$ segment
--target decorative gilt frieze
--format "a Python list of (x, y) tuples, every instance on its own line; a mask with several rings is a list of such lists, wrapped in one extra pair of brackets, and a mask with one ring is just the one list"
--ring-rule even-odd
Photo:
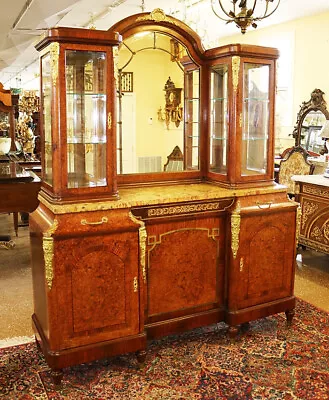
[(238, 88), (239, 80), (240, 62), (240, 57), (238, 56), (233, 56), (232, 59), (232, 79), (234, 91), (236, 92)]
[(50, 227), (43, 235), (43, 244), (42, 242), (43, 249), (45, 268), (45, 276), (48, 288), (51, 290), (54, 275), (53, 270), (54, 245), (52, 236), (55, 232), (58, 226), (58, 221), (54, 220), (53, 224)]
[(231, 246), (232, 252), (234, 259), (236, 258), (239, 247), (239, 243), (240, 225), (241, 220), (240, 211), (240, 204), (238, 200), (235, 208), (231, 215)]
[(315, 213), (316, 210), (317, 212), (318, 206), (318, 205), (312, 202), (306, 201), (305, 200), (303, 204), (302, 219), (302, 228), (304, 231), (307, 222), (310, 216)]
[(138, 17), (136, 21), (148, 21), (163, 22), (167, 22), (178, 26), (177, 22), (171, 17), (166, 15), (164, 11), (162, 9), (158, 8), (154, 10), (150, 13), (150, 14)]
[(207, 211), (212, 211), (219, 210), (220, 202), (215, 202), (213, 203), (207, 203), (193, 204), (185, 205), (177, 206), (179, 205), (158, 208), (148, 209), (148, 217), (175, 215), (187, 214), (196, 212)]
[(140, 260), (140, 266), (141, 266), (144, 283), (146, 283), (147, 278), (146, 275), (146, 249), (147, 233), (144, 222), (138, 219), (130, 212), (129, 211), (129, 216), (132, 221), (140, 226), (139, 229), (139, 240)]
[(303, 192), (309, 194), (316, 195), (314, 196), (319, 196), (325, 198), (329, 198), (329, 189), (318, 187), (306, 185), (304, 185), (303, 188)]
[(299, 243), (308, 247), (315, 249), (319, 251), (323, 251), (324, 252), (329, 253), (329, 245), (322, 244), (316, 241), (305, 238), (301, 236), (299, 239)]
[(57, 82), (58, 74), (58, 69), (59, 51), (60, 47), (58, 42), (52, 42), (49, 47), (50, 49), (50, 54), (51, 72), (53, 85), (56, 86)]

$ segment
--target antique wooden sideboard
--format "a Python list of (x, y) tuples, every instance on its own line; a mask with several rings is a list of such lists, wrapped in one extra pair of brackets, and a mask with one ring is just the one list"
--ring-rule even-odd
[[(17, 234), (18, 226), (18, 212), (24, 212), (28, 213), (34, 211), (37, 207), (39, 203), (38, 199), (38, 195), (41, 185), (41, 180), (32, 172), (24, 170), (19, 164), (12, 162), (0, 162), (0, 213), (14, 213), (14, 227)], [(0, 241), (4, 247), (10, 248), (14, 243), (11, 238), (4, 234), (0, 230)]]
[(297, 201), (300, 202), (302, 214), (300, 229), (298, 240), (299, 243), (312, 249), (329, 254), (329, 179), (321, 175), (312, 175), (308, 176), (296, 175), (292, 178), (298, 186), (297, 193)]
[[(40, 205), (30, 218), (33, 271), (34, 303), (33, 324), (37, 340), (58, 383), (63, 367), (100, 358), (135, 351), (140, 362), (146, 358), (147, 339), (225, 320), (230, 335), (236, 336), (240, 324), (284, 311), (290, 323), (295, 309), (294, 282), (297, 214), (297, 203), (287, 200), (286, 189), (273, 181), (274, 149), (274, 102), (277, 49), (235, 44), (205, 51), (197, 35), (183, 23), (156, 10), (126, 18), (107, 31), (66, 28), (51, 29), (36, 47), (41, 53), (41, 73), (42, 187), (39, 197)], [(133, 124), (129, 110), (136, 106), (136, 131), (139, 162), (165, 157), (159, 154), (165, 145), (164, 155), (168, 155), (176, 145), (183, 149), (184, 171), (141, 172), (130, 160)], [(163, 85), (169, 78), (185, 93), (176, 109), (170, 109), (170, 119), (149, 120), (144, 111), (157, 113), (155, 98), (165, 101)], [(136, 100), (122, 89), (125, 69), (133, 76)], [(138, 59), (145, 49), (147, 59)]]

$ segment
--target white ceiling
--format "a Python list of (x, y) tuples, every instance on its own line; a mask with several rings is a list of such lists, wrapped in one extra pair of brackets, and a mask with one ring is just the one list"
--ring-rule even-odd
[[(43, 33), (45, 29), (55, 26), (88, 27), (92, 23), (99, 29), (107, 29), (113, 24), (129, 15), (141, 12), (144, 3), (145, 11), (149, 12), (156, 8), (162, 8), (167, 14), (171, 14), (181, 5), (181, 0), (119, 0), (1, 0), (1, 2), (6, 1), (6, 5), (2, 7), (3, 11), (0, 15), (0, 80), (5, 88), (20, 87), (20, 79), (25, 88), (38, 88), (38, 79), (34, 78), (38, 71), (38, 52), (34, 49), (34, 45), (39, 39), (39, 35)], [(258, 29), (308, 15), (329, 11), (329, 0), (281, 0), (280, 6), (272, 16), (258, 23)], [(211, 9), (211, 0), (187, 0), (193, 3), (198, 2), (197, 19), (198, 31), (201, 35), (206, 34), (207, 45), (214, 44), (218, 38), (237, 33), (238, 29), (232, 24), (226, 24), (215, 16)], [(231, 5), (231, 0), (223, 0), (223, 4)], [(183, 18), (178, 14), (174, 14), (177, 18)], [(265, 1), (259, 0), (259, 4)], [(197, 27), (192, 25), (193, 30)]]

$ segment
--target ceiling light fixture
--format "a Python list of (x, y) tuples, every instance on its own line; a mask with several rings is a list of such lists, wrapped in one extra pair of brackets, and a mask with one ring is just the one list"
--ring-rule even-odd
[[(251, 1), (247, 0), (211, 0), (212, 9), (216, 16), (221, 19), (229, 23), (234, 22), (238, 28), (240, 28), (242, 34), (246, 33), (247, 28), (251, 26), (256, 29), (257, 26), (256, 21), (262, 20), (272, 15), (277, 9), (280, 3), (280, 0), (253, 0)], [(227, 5), (225, 9), (222, 3), (233, 3), (233, 10), (226, 11), (230, 5)], [(225, 15), (223, 16), (219, 15), (219, 13), (215, 8), (215, 3), (218, 3), (220, 10)], [(247, 3), (253, 4), (250, 9), (247, 4)], [(270, 7), (269, 3), (273, 3)], [(255, 15), (259, 12), (258, 16)], [(240, 2), (237, 6), (238, 1)]]

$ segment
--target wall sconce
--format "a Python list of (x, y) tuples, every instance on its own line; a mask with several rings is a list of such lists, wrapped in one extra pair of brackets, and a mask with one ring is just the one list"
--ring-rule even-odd
[(164, 110), (160, 107), (157, 113), (158, 115), (158, 120), (162, 122), (165, 120), (166, 124), (168, 130), (170, 122), (174, 122), (176, 127), (179, 127), (180, 123), (183, 118), (183, 108), (181, 105), (181, 96), (182, 88), (176, 88), (174, 83), (169, 76), (164, 88), (165, 94), (165, 106)]

